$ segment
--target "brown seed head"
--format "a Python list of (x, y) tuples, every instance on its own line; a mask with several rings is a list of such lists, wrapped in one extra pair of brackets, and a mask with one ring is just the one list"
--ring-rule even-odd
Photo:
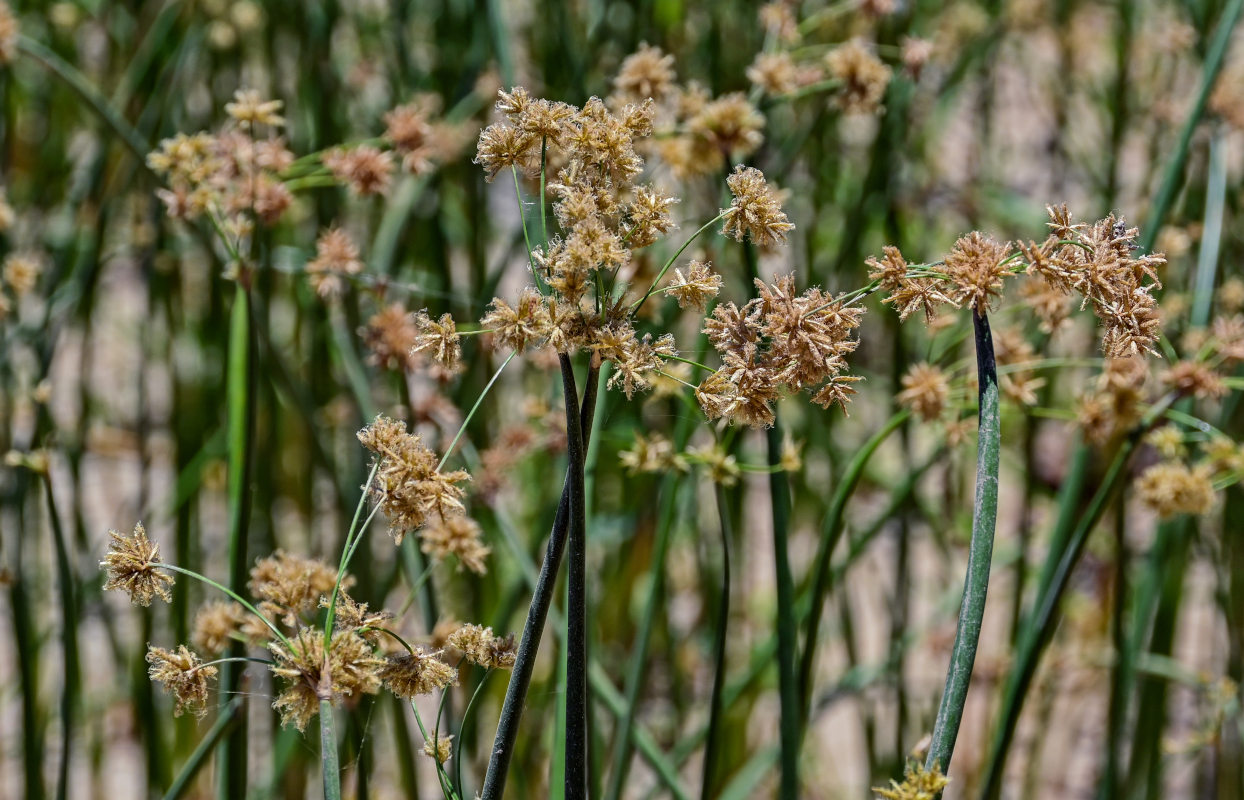
[(398, 698), (406, 701), (458, 683), (458, 675), (456, 669), (440, 660), (436, 654), (416, 646), (413, 652), (402, 652), (388, 656), (379, 670), (379, 676), (385, 686)]
[(174, 716), (180, 716), (186, 709), (201, 719), (207, 712), (208, 681), (216, 675), (218, 670), (215, 666), (205, 666), (196, 654), (183, 645), (172, 651), (149, 645), (146, 660), (149, 665), (148, 674), (151, 680), (161, 683), (167, 693), (173, 695), (175, 702)]
[(166, 602), (172, 602), (170, 588), (175, 583), (172, 576), (160, 571), (159, 545), (148, 541), (143, 524), (138, 522), (131, 536), (126, 537), (114, 530), (109, 531), (113, 546), (99, 565), (107, 570), (108, 578), (104, 585), (104, 590), (119, 589), (127, 593), (135, 605), (149, 606), (153, 597), (158, 596)]

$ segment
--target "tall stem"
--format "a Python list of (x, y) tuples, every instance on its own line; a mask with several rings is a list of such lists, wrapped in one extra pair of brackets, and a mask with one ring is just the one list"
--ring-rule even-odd
[(710, 798), (715, 796), (719, 758), (719, 739), (726, 671), (727, 634), (730, 609), (731, 580), (730, 543), (733, 536), (731, 529), (731, 518), (722, 486), (718, 482), (714, 488), (719, 517), (722, 553), (721, 583), (717, 625), (715, 636), (715, 668), (709, 708), (709, 717), (703, 767), (701, 798)]
[[(503, 794), (540, 642), (554, 595), (560, 565), (565, 549), (569, 522), (570, 481), (569, 469), (546, 549), (546, 553), (537, 579), (521, 639), (504, 700), (481, 794), (481, 800), (500, 800)], [(594, 416), (599, 382), (597, 368), (592, 366), (589, 370), (579, 415), (580, 427), (583, 432), (591, 431)]]
[(323, 782), (323, 791), (325, 800), (341, 800), (340, 767), (333, 709), (330, 700), (320, 699), (320, 710), (321, 766)]
[(566, 688), (566, 741), (565, 800), (584, 800), (588, 794), (588, 756), (587, 639), (586, 535), (584, 477), (584, 435), (580, 420), (578, 396), (572, 364), (568, 354), (560, 353), (559, 358), (562, 374), (566, 414), (569, 504), (568, 549), (567, 667)]
[(936, 766), (948, 772), (963, 713), (977, 649), (985, 607), (996, 522), (1000, 441), (999, 396), (994, 350), (987, 316), (981, 310), (974, 310), (973, 316), (976, 344), (979, 387), (978, 460), (972, 533), (960, 615), (944, 691), (936, 719), (926, 763), (928, 770)]
[[(253, 373), (251, 361), (251, 320), (249, 288), (244, 284), (244, 272), (235, 292), (229, 331), (226, 394), (228, 433), (228, 479), (229, 529), (228, 550), (229, 572), (228, 588), (238, 594), (246, 584), (248, 556), (246, 545), (250, 506), (249, 480), (250, 472), (250, 449), (254, 420)], [(238, 725), (223, 739), (218, 754), (218, 797), (223, 800), (246, 795), (247, 761), (246, 725)], [(243, 668), (236, 662), (227, 662), (220, 667), (220, 709), (222, 714), (239, 690)], [(226, 655), (237, 658), (244, 655), (243, 644), (234, 642)], [(238, 713), (245, 720), (245, 708)]]

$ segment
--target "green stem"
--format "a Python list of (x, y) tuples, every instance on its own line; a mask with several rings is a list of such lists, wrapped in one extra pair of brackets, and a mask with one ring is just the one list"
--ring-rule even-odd
[(321, 759), (321, 767), (323, 782), (323, 791), (325, 800), (341, 800), (340, 768), (333, 707), (329, 699), (320, 699), (319, 704)]
[(926, 769), (937, 767), (948, 773), (962, 717), (972, 673), (985, 607), (997, 512), (1000, 439), (999, 398), (994, 350), (987, 315), (975, 309), (973, 315), (977, 354), (979, 387), (978, 460), (973, 525), (961, 609), (943, 696), (939, 708), (926, 761)]
[(442, 469), (484, 400), (506, 367), (517, 355), (517, 351), (513, 351), (500, 365), (476, 400), (461, 424), (458, 430), (443, 454), (436, 468), (438, 472)]
[(354, 551), (353, 543), (357, 532), (361, 539), (362, 534), (359, 530), (359, 521), (368, 496), (369, 490), (381, 463), (378, 458), (371, 470), (356, 507), (353, 518), (344, 543), (334, 586), (327, 611), (324, 628), (324, 648), (328, 648), (330, 643), (336, 608), (341, 586), (351, 557)]
[(62, 618), (63, 693), (61, 707), (61, 733), (62, 737), (56, 796), (59, 800), (64, 800), (68, 795), (69, 769), (74, 728), (73, 722), (77, 707), (80, 678), (79, 663), (77, 604), (74, 588), (76, 584), (65, 538), (53, 491), (51, 476), (45, 472), (42, 476), (54, 540)]
[[(199, 581), (222, 592), (253, 614), (265, 624), (277, 639), (292, 650), (294, 646), (269, 619), (244, 597), (225, 586), (195, 571), (171, 564), (161, 563), (158, 568), (178, 573)], [(246, 660), (244, 656), (228, 656), (228, 662), (235, 663)]]
[(723, 698), (726, 674), (727, 638), (730, 607), (731, 582), (730, 543), (732, 538), (731, 519), (721, 483), (715, 483), (714, 488), (719, 519), (722, 554), (722, 568), (718, 615), (715, 637), (715, 659), (714, 678), (710, 697), (709, 716), (703, 764), (701, 798), (715, 797), (720, 750), (719, 734), (723, 709)]
[[(227, 492), (229, 516), (228, 561), (229, 565), (228, 592), (236, 598), (246, 583), (248, 559), (247, 547), (251, 497), (249, 489), (251, 462), (250, 453), (254, 422), (254, 407), (250, 295), (243, 273), (236, 286), (229, 330), (226, 387), (226, 401), (228, 425), (228, 465)], [(218, 754), (218, 797), (223, 799), (245, 795), (247, 780), (247, 760), (246, 725), (240, 725), (224, 738)], [(239, 689), (242, 671), (234, 662), (222, 665), (220, 676), (221, 711)], [(244, 647), (235, 641), (227, 655), (237, 657), (244, 655)]]
[(466, 728), (473, 707), (488, 678), (492, 674), (492, 670), (487, 670), (480, 680), (469, 700), (464, 712), (459, 728), (455, 759), (455, 785), (460, 796), (465, 792), (462, 770), (462, 751)]
[(162, 800), (177, 800), (187, 792), (198, 773), (207, 762), (211, 752), (219, 742), (239, 720), (237, 716), (243, 702), (240, 697), (234, 697), (217, 716), (215, 722), (191, 754), (164, 795)]

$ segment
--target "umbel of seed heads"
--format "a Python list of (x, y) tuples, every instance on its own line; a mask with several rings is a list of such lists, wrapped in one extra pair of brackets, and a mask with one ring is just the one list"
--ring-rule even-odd
[(1030, 303), (1048, 328), (1053, 329), (1062, 321), (1062, 297), (1080, 295), (1082, 308), (1090, 307), (1104, 327), (1102, 349), (1107, 356), (1117, 358), (1153, 352), (1160, 333), (1160, 319), (1152, 290), (1161, 287), (1155, 269), (1166, 262), (1162, 254), (1136, 255), (1138, 230), (1111, 215), (1092, 224), (1074, 222), (1065, 205), (1047, 207), (1051, 232), (1043, 243), (1005, 245), (977, 231), (960, 238), (942, 262), (913, 271), (896, 247), (885, 247), (882, 259), (869, 258), (870, 278), (888, 295), (883, 302), (894, 304), (903, 318), (920, 309), (930, 321), (941, 304), (971, 308), (984, 314), (1002, 293), (1005, 280), (1025, 271), (1036, 282), (1024, 291)]

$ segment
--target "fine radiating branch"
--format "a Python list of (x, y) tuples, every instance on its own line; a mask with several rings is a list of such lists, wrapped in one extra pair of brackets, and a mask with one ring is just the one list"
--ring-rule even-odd
[(979, 385), (978, 460), (972, 532), (960, 614), (944, 691), (937, 715), (925, 767), (930, 770), (939, 767), (944, 773), (948, 772), (964, 708), (976, 654), (985, 607), (997, 512), (1000, 437), (999, 392), (993, 344), (987, 315), (978, 309), (973, 311)]
[[(502, 797), (518, 734), (519, 726), (540, 642), (554, 595), (558, 573), (566, 544), (569, 521), (569, 474), (563, 490), (547, 545), (545, 557), (539, 573), (504, 700), (481, 794), (481, 800), (498, 800)], [(586, 435), (592, 428), (599, 382), (599, 368), (593, 365), (589, 370), (580, 410), (580, 425)]]

